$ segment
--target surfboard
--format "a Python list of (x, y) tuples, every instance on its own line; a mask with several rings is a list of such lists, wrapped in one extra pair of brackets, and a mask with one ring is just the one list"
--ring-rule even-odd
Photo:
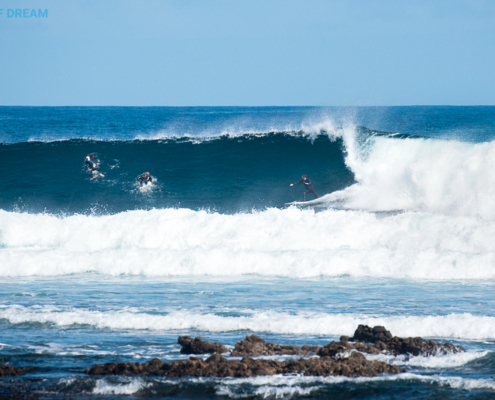
[(292, 206), (290, 205), (299, 206), (312, 206), (326, 203), (326, 201), (321, 198), (318, 198), (316, 199), (304, 201), (296, 201), (288, 203), (285, 203), (286, 206)]

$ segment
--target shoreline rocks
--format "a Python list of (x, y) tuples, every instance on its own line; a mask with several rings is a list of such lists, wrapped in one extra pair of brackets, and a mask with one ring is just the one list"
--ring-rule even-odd
[[(362, 376), (371, 377), (381, 374), (397, 374), (406, 371), (385, 362), (368, 360), (362, 353), (371, 354), (385, 354), (398, 355), (402, 354), (431, 356), (441, 354), (464, 352), (465, 348), (448, 343), (441, 343), (420, 338), (401, 338), (394, 336), (382, 326), (369, 327), (364, 325), (359, 325), (352, 338), (343, 335), (338, 342), (331, 342), (324, 346), (283, 346), (267, 342), (262, 338), (252, 334), (236, 344), (229, 356), (242, 357), (242, 360), (224, 358), (220, 353), (229, 353), (228, 349), (217, 342), (203, 341), (200, 336), (193, 339), (188, 336), (179, 337), (178, 342), (181, 346), (181, 354), (213, 354), (208, 358), (191, 357), (187, 360), (166, 363), (157, 358), (143, 364), (126, 362), (117, 363), (97, 364), (85, 370), (86, 375), (153, 375), (173, 377), (245, 377), (282, 374), (301, 374), (307, 376), (338, 376), (357, 377)], [(283, 361), (256, 359), (251, 357), (275, 355), (292, 355), (312, 358), (302, 358)]]
[(196, 357), (190, 357), (189, 360), (175, 361), (171, 363), (165, 363), (156, 357), (148, 363), (141, 364), (137, 363), (116, 363), (98, 364), (86, 369), (85, 373), (89, 375), (150, 375), (174, 377), (246, 377), (267, 376), (279, 374), (302, 374), (306, 376), (323, 376), (372, 377), (382, 373), (395, 374), (406, 371), (384, 362), (367, 360), (361, 353), (354, 352), (348, 357), (334, 357), (302, 358), (293, 360), (279, 361), (245, 357), (241, 360), (228, 360), (216, 352), (206, 360)]
[[(401, 338), (394, 336), (382, 326), (376, 326), (373, 328), (363, 325), (359, 325), (352, 338), (342, 335), (339, 342), (332, 342), (322, 347), (318, 352), (318, 356), (334, 356), (356, 350), (363, 353), (374, 354), (387, 353), (395, 356), (399, 355), (428, 356), (432, 356), (442, 354), (465, 352), (465, 349), (461, 346), (457, 346), (450, 343), (440, 343), (433, 340), (425, 340), (419, 337), (413, 338)], [(362, 341), (369, 344), (361, 343)]]
[(21, 368), (14, 367), (10, 365), (2, 364), (0, 364), (0, 376), (19, 376), (24, 375), (24, 370)]
[(212, 343), (207, 340), (203, 341), (200, 336), (193, 339), (188, 336), (179, 336), (178, 343), (182, 346), (180, 353), (183, 354), (203, 354), (224, 353), (229, 353), (229, 349), (222, 345), (215, 341), (216, 342)]
[(304, 355), (308, 356), (315, 355), (321, 347), (317, 346), (308, 346), (306, 345), (301, 347), (293, 346), (283, 346), (272, 343), (265, 343), (265, 339), (262, 338), (255, 335), (246, 336), (246, 338), (240, 342), (236, 343), (234, 350), (231, 352), (231, 356), (259, 356), (282, 355)]

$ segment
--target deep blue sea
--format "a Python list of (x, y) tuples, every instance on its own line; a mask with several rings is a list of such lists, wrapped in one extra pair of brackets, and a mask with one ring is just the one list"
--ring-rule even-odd
[[(495, 399), (495, 107), (188, 107), (0, 107), (0, 363), (32, 368), (24, 377), (0, 378), (0, 397), (23, 391), (44, 398), (119, 398), (236, 399), (240, 398), (423, 399)], [(113, 361), (181, 360), (178, 335), (198, 336), (230, 346), (252, 333), (279, 344), (323, 345), (343, 335), (352, 335), (359, 324), (383, 325), (396, 336), (432, 338), (465, 346), (466, 353), (430, 357), (372, 356), (406, 368), (407, 373), (369, 378), (282, 376), (247, 378), (94, 377), (83, 374), (85, 366)], [(307, 174), (320, 198), (303, 202), (304, 185), (292, 186), (303, 174)], [(87, 155), (96, 155), (102, 177), (89, 174), (84, 162)], [(142, 188), (135, 179), (148, 170), (154, 182)]]

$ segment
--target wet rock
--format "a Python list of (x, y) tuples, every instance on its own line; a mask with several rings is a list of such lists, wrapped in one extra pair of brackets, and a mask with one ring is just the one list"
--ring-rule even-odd
[[(369, 361), (362, 354), (354, 352), (348, 357), (338, 357), (304, 358), (285, 361), (280, 361), (261, 359), (254, 359), (250, 357), (245, 357), (241, 360), (229, 360), (216, 353), (205, 360), (191, 356), (189, 360), (176, 361), (171, 363), (157, 363), (156, 359), (142, 365), (147, 367), (139, 374), (148, 375), (155, 375), (173, 377), (237, 377), (266, 376), (278, 374), (300, 374), (308, 376), (344, 376), (353, 377), (364, 376), (371, 377), (382, 373), (395, 374), (401, 372), (398, 367), (379, 361)], [(124, 371), (114, 366), (123, 364), (108, 363), (104, 365), (94, 365), (87, 373), (91, 375), (110, 375), (135, 374), (129, 367)]]
[(0, 376), (19, 376), (24, 374), (24, 370), (21, 368), (14, 367), (10, 365), (2, 364), (0, 364)]
[(382, 326), (376, 326), (372, 328), (368, 326), (364, 325), (359, 325), (354, 334), (353, 338), (349, 340), (356, 341), (360, 341), (370, 343), (375, 343), (379, 341), (385, 342), (393, 338), (392, 334)]
[(349, 340), (349, 336), (346, 336), (344, 335), (340, 337), (340, 341), (343, 342), (348, 342)]
[(267, 351), (265, 344), (265, 339), (262, 338), (255, 335), (250, 335), (240, 342), (236, 343), (235, 347), (231, 354), (233, 356), (244, 356), (248, 355), (255, 356), (265, 355)]
[(405, 354), (429, 356), (452, 353), (464, 352), (466, 350), (461, 346), (457, 346), (447, 342), (443, 343), (436, 342), (432, 339), (427, 341), (419, 337), (413, 338), (412, 337), (404, 339), (402, 338), (394, 337), (386, 343), (387, 350), (394, 355)]
[[(348, 339), (357, 343), (349, 344), (345, 346), (348, 351), (355, 349), (366, 353), (377, 354), (373, 351), (387, 352), (393, 355), (398, 355), (402, 354), (430, 356), (440, 354), (464, 352), (466, 350), (461, 346), (457, 346), (447, 342), (443, 343), (437, 342), (433, 340), (425, 340), (419, 337), (413, 338), (405, 338), (393, 337), (391, 333), (382, 326), (376, 326), (372, 328), (365, 325), (359, 325), (353, 337)], [(331, 353), (331, 349), (336, 346), (331, 343), (323, 347), (329, 349), (325, 352)], [(359, 343), (360, 341), (368, 343), (372, 343), (375, 345), (366, 345)]]
[(215, 341), (216, 342), (212, 343), (207, 340), (203, 341), (200, 336), (193, 339), (188, 336), (180, 336), (178, 339), (178, 343), (182, 346), (181, 350), (181, 354), (210, 354), (218, 352), (219, 353), (227, 353), (229, 350), (224, 346)]
[[(139, 374), (144, 372), (143, 367), (139, 362), (134, 363), (126, 362), (128, 363), (123, 362), (119, 363), (96, 364), (91, 367), (85, 369), (85, 373), (91, 375), (130, 375)], [(155, 368), (156, 364), (151, 364), (154, 360), (158, 360), (160, 363), (160, 367), (162, 363), (163, 364), (161, 360), (157, 359), (153, 359), (150, 363), (146, 363), (148, 372), (158, 368)]]
[(319, 346), (308, 346), (306, 345), (301, 347), (293, 346), (282, 346), (272, 343), (265, 343), (265, 339), (262, 338), (255, 335), (246, 336), (246, 338), (240, 342), (236, 343), (234, 350), (231, 352), (231, 356), (257, 356), (280, 355), (313, 355), (317, 353), (320, 348)]
[[(179, 342), (182, 346), (181, 353), (205, 354), (214, 353), (208, 358), (191, 357), (187, 360), (166, 363), (157, 358), (143, 364), (137, 363), (117, 363), (97, 364), (85, 370), (86, 375), (153, 375), (175, 377), (244, 377), (283, 374), (299, 374), (309, 376), (340, 376), (357, 377), (362, 376), (371, 377), (380, 374), (395, 374), (406, 371), (384, 362), (367, 360), (362, 353), (371, 354), (387, 353), (394, 355), (404, 354), (417, 355), (431, 355), (462, 352), (464, 348), (448, 343), (442, 343), (420, 338), (403, 338), (393, 337), (391, 333), (381, 326), (371, 327), (360, 325), (352, 338), (341, 336), (340, 341), (330, 343), (322, 347), (312, 346), (282, 346), (272, 343), (266, 343), (264, 339), (255, 335), (248, 336), (236, 345), (230, 356), (243, 356), (242, 360), (225, 359), (220, 353), (229, 351), (217, 342), (211, 343), (200, 338), (179, 337)], [(304, 358), (281, 361), (251, 358), (257, 356), (284, 355), (312, 356), (316, 354), (320, 357)]]

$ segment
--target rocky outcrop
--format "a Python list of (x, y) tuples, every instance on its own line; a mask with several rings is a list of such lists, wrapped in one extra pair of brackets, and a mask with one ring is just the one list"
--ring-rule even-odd
[[(461, 346), (456, 346), (450, 343), (442, 343), (431, 340), (425, 340), (419, 337), (415, 338), (403, 338), (395, 337), (387, 330), (382, 326), (376, 326), (372, 328), (365, 325), (359, 325), (352, 338), (346, 336), (342, 336), (339, 342), (332, 342), (322, 347), (318, 353), (319, 356), (334, 356), (356, 350), (364, 353), (373, 354), (378, 354), (383, 352), (394, 355), (399, 355), (404, 354), (418, 356), (418, 355), (429, 356), (441, 354), (464, 352), (466, 350)], [(370, 344), (360, 343), (362, 341)], [(348, 342), (353, 341), (353, 343)]]
[(372, 328), (366, 325), (359, 325), (354, 334), (353, 338), (349, 340), (358, 341), (370, 343), (385, 342), (393, 338), (392, 334), (382, 326), (376, 326)]
[[(254, 335), (248, 336), (236, 345), (230, 356), (241, 356), (243, 360), (223, 358), (221, 354), (229, 351), (226, 347), (216, 342), (203, 341), (200, 336), (194, 339), (187, 336), (178, 338), (182, 354), (202, 354), (215, 353), (206, 359), (191, 356), (188, 360), (166, 363), (157, 358), (143, 364), (129, 362), (98, 364), (86, 369), (85, 373), (92, 375), (153, 375), (173, 377), (245, 377), (280, 374), (300, 374), (308, 376), (343, 376), (354, 377), (363, 376), (370, 377), (385, 373), (394, 374), (405, 371), (384, 362), (367, 360), (362, 353), (373, 354), (387, 353), (394, 355), (404, 354), (429, 356), (438, 354), (455, 353), (465, 351), (462, 347), (447, 343), (441, 343), (420, 338), (403, 338), (395, 337), (382, 326), (371, 327), (360, 325), (352, 338), (343, 335), (338, 342), (332, 342), (322, 347), (302, 346), (282, 346), (272, 343), (266, 343), (264, 339)], [(281, 361), (251, 358), (258, 356), (272, 356), (272, 355), (319, 356), (310, 358), (303, 358)]]
[(384, 362), (367, 360), (362, 354), (354, 352), (349, 357), (337, 358), (328, 357), (312, 358), (304, 358), (279, 362), (281, 361), (261, 359), (254, 359), (246, 356), (241, 360), (228, 360), (217, 353), (205, 360), (195, 357), (191, 357), (187, 360), (165, 363), (156, 358), (147, 363), (142, 364), (122, 363), (112, 363), (95, 365), (85, 371), (88, 375), (132, 375), (136, 374), (175, 377), (243, 377), (262, 376), (280, 374), (301, 374), (307, 376), (340, 376), (357, 377), (361, 376), (372, 377), (382, 373), (395, 374), (401, 372), (398, 367)]
[(315, 355), (321, 347), (317, 346), (314, 347), (305, 345), (301, 347), (293, 346), (282, 346), (272, 343), (265, 343), (265, 339), (252, 334), (236, 344), (234, 349), (231, 353), (231, 356), (258, 356), (281, 355)]
[(465, 352), (465, 349), (461, 346), (457, 346), (447, 342), (443, 343), (436, 342), (432, 340), (427, 341), (419, 337), (414, 338), (410, 337), (405, 339), (396, 337), (394, 337), (385, 343), (386, 351), (387, 351), (394, 355), (404, 354), (428, 356), (452, 353)]
[(23, 368), (19, 368), (4, 364), (0, 364), (0, 376), (19, 376), (24, 374)]
[(179, 336), (178, 342), (182, 347), (180, 353), (183, 354), (205, 354), (222, 353), (226, 353), (230, 351), (224, 346), (215, 341), (216, 342), (212, 343), (207, 340), (203, 341), (200, 336), (193, 339), (188, 336)]
[(338, 342), (331, 342), (320, 349), (317, 354), (321, 357), (330, 356), (328, 357), (333, 357), (347, 353), (351, 352), (352, 350), (356, 350), (363, 353), (372, 354), (378, 354), (382, 351), (374, 345), (369, 345), (363, 344), (359, 342), (354, 343), (350, 343), (350, 342), (342, 339)]

